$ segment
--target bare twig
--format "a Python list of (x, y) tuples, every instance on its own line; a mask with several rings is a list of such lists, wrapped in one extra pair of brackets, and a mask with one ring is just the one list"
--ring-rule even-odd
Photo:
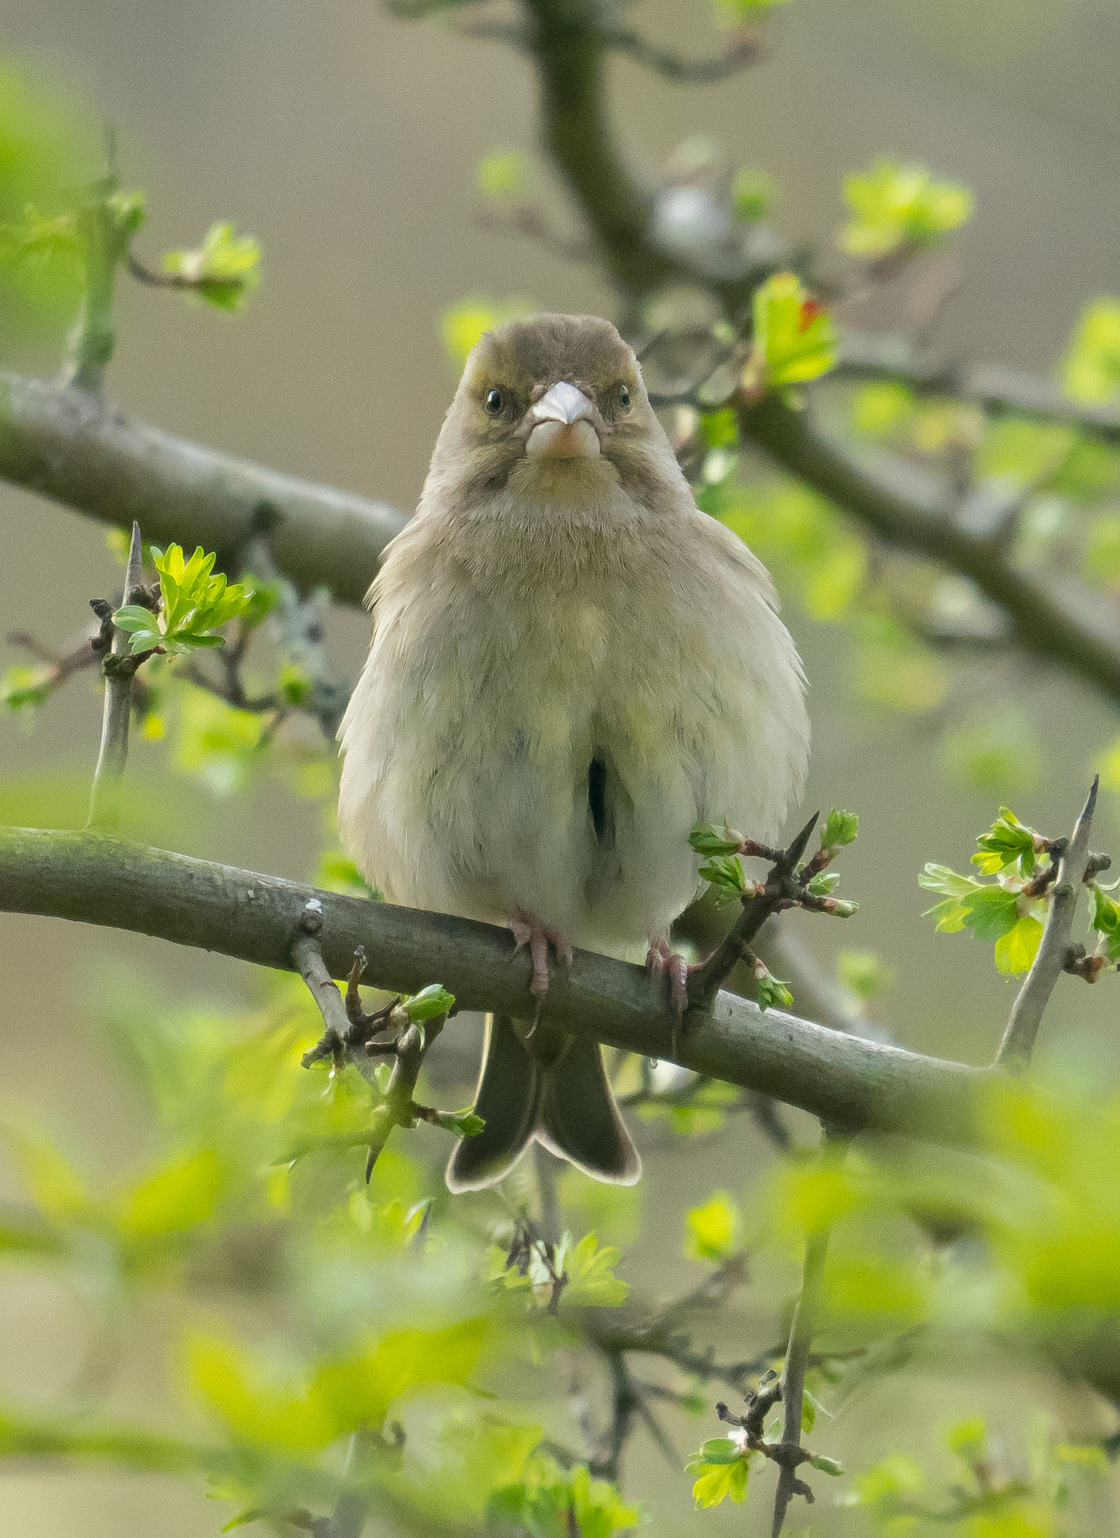
[(815, 1319), (829, 1240), (829, 1230), (824, 1228), (807, 1236), (801, 1289), (793, 1315), (781, 1385), (784, 1410), (783, 1432), (780, 1447), (782, 1453), (775, 1499), (771, 1538), (780, 1538), (790, 1500), (798, 1492), (812, 1502), (811, 1490), (797, 1476), (796, 1471), (800, 1460), (805, 1378), (810, 1356)]
[(998, 1066), (1014, 1071), (1024, 1069), (1029, 1063), (1043, 1015), (1057, 981), (1069, 962), (1072, 921), (1090, 865), (1089, 839), (1100, 777), (1095, 777), (1084, 806), (1069, 840), (1054, 856), (1057, 860), (1057, 884), (1053, 886), (1045, 929), (1033, 963), (1015, 1001), (996, 1059)]
[[(114, 628), (111, 644), (102, 659), (105, 688), (102, 730), (99, 753), (92, 786), (88, 826), (104, 830), (115, 830), (120, 823), (122, 784), (128, 750), (132, 681), (138, 662), (130, 653), (128, 633)], [(124, 587), (123, 606), (134, 602), (142, 585), (143, 565), (141, 534), (138, 523), (134, 521)]]
[(807, 900), (802, 883), (797, 880), (797, 868), (820, 815), (816, 813), (785, 850), (779, 851), (754, 844), (743, 851), (772, 861), (772, 868), (764, 884), (752, 895), (744, 897), (739, 919), (711, 956), (690, 975), (688, 988), (690, 1009), (703, 1009), (747, 952), (751, 941), (772, 914)]

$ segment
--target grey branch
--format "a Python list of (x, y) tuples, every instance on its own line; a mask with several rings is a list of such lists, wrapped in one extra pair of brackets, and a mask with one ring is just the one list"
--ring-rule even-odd
[(1120, 635), (1113, 614), (1082, 588), (1070, 593), (1050, 577), (1015, 566), (999, 538), (979, 533), (957, 520), (951, 492), (937, 478), (895, 457), (861, 458), (813, 421), (809, 412), (793, 410), (774, 397), (739, 409), (741, 430), (786, 470), (820, 491), (890, 547), (933, 559), (968, 577), (1007, 615), (1019, 643), (1028, 651), (1059, 664), (1089, 682), (1113, 702), (1120, 702)]
[(901, 383), (921, 393), (944, 394), (973, 401), (995, 414), (1021, 415), (1069, 425), (1109, 442), (1120, 442), (1120, 407), (1105, 405), (1093, 405), (1073, 400), (1048, 380), (999, 365), (948, 363), (930, 350), (915, 347), (898, 335), (843, 331), (839, 365), (833, 377), (883, 379)]
[(1090, 862), (1089, 841), (1099, 781), (1095, 778), (1070, 840), (1061, 854), (1044, 932), (1036, 956), (1012, 1008), (1007, 1028), (996, 1058), (997, 1065), (1014, 1071), (1023, 1069), (1029, 1062), (1043, 1015), (1055, 986), (1069, 958), (1073, 917), (1084, 885)]
[(0, 372), (0, 477), (106, 522), (125, 527), (139, 519), (149, 541), (200, 544), (230, 562), (267, 523), (271, 554), (278, 568), (303, 592), (320, 585), (329, 587), (339, 602), (361, 604), (385, 545), (404, 524), (404, 515), (385, 503), (301, 480), (189, 441), (129, 417), (102, 398), (82, 389)]
[[(464, 920), (318, 891), (294, 883), (88, 833), (0, 829), (0, 910), (39, 914), (139, 932), (281, 970), (292, 970), (291, 943), (304, 906), (313, 897), (323, 903), (322, 954), (332, 978), (344, 978), (359, 944), (370, 957), (369, 980), (379, 988), (412, 993), (436, 980), (455, 993), (459, 1009), (526, 1013), (531, 962), (515, 952), (507, 931)], [(709, 1011), (681, 1033), (676, 1061), (688, 1069), (771, 1095), (843, 1127), (877, 1129), (971, 1145), (979, 1136), (974, 1102), (994, 1073), (837, 1033), (722, 992)], [(645, 1056), (668, 1057), (676, 1018), (642, 968), (579, 951), (572, 967), (555, 975), (547, 1000), (551, 1017), (566, 1030)]]
[[(123, 780), (128, 750), (132, 687), (135, 665), (131, 657), (128, 633), (113, 627), (111, 644), (102, 661), (105, 689), (100, 747), (92, 785), (89, 818), (89, 826), (109, 830), (117, 829), (120, 820)], [(134, 521), (121, 606), (135, 602), (143, 577), (142, 543), (139, 525)]]

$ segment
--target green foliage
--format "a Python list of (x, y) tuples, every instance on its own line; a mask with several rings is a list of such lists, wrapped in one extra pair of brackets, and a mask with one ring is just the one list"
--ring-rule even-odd
[(773, 177), (761, 170), (753, 168), (742, 168), (736, 174), (732, 188), (732, 205), (737, 217), (745, 223), (754, 223), (765, 219), (770, 212), (777, 195), (777, 185)]
[(1120, 391), (1120, 301), (1109, 297), (1102, 297), (1087, 304), (1082, 311), (1068, 351), (1062, 365), (1062, 383), (1066, 393), (1074, 399), (1091, 404), (1101, 404), (1114, 399)]
[(861, 1001), (866, 1001), (876, 997), (890, 987), (894, 975), (892, 969), (875, 953), (867, 951), (840, 951), (836, 958), (837, 976), (842, 985)]
[(496, 1489), (489, 1503), (487, 1514), (494, 1531), (526, 1533), (532, 1538), (569, 1538), (574, 1531), (586, 1538), (611, 1538), (612, 1534), (630, 1532), (644, 1520), (640, 1507), (623, 1501), (617, 1490), (605, 1481), (593, 1478), (585, 1464), (562, 1470), (551, 1457), (537, 1456), (529, 1461), (522, 1481)]
[(745, 387), (748, 393), (778, 392), (789, 399), (794, 386), (814, 380), (829, 372), (837, 362), (837, 336), (829, 313), (809, 295), (796, 275), (786, 272), (773, 275), (755, 289), (752, 300), (752, 353), (745, 377)]
[(484, 333), (512, 319), (533, 313), (535, 306), (524, 300), (514, 299), (498, 301), (479, 296), (464, 299), (444, 312), (441, 327), (444, 345), (451, 360), (457, 367), (461, 367)]
[(1049, 870), (1052, 860), (1043, 837), (1022, 823), (1009, 808), (1001, 806), (999, 816), (990, 829), (977, 838), (978, 852), (971, 859), (983, 874), (997, 877), (989, 884), (936, 863), (928, 863), (919, 877), (919, 886), (943, 895), (944, 900), (928, 910), (940, 933), (957, 933), (968, 929), (979, 939), (995, 943), (995, 963), (1001, 972), (1019, 974), (1030, 968), (1043, 933), (1042, 919), (1049, 899), (1046, 889), (1036, 893), (1025, 889), (1036, 879), (1040, 854)]
[(793, 1004), (793, 995), (786, 983), (774, 977), (760, 961), (756, 961), (754, 968), (756, 987), (755, 999), (762, 1011), (770, 1007), (787, 1008)]
[(210, 227), (201, 245), (193, 249), (168, 251), (164, 256), (164, 271), (189, 286), (189, 291), (215, 308), (229, 312), (238, 311), (260, 281), (260, 244), (253, 236), (239, 236), (232, 222), (215, 222)]
[(705, 1442), (699, 1451), (691, 1457), (686, 1465), (687, 1472), (697, 1475), (692, 1490), (696, 1509), (702, 1509), (719, 1506), (726, 1498), (739, 1505), (745, 1500), (752, 1455), (740, 1438), (716, 1438)]
[(881, 157), (867, 173), (849, 175), (844, 182), (844, 195), (852, 216), (840, 238), (841, 246), (852, 255), (873, 259), (888, 257), (904, 247), (925, 248), (970, 219), (974, 208), (971, 191), (955, 183), (937, 181), (928, 170)]
[(685, 1255), (699, 1261), (721, 1264), (742, 1250), (742, 1212), (731, 1195), (724, 1191), (716, 1191), (704, 1204), (691, 1208), (686, 1215)]
[(689, 836), (690, 847), (698, 854), (709, 857), (730, 855), (740, 851), (743, 843), (742, 836), (733, 830), (725, 823), (721, 829), (710, 823), (698, 822), (692, 826)]
[(23, 713), (26, 718), (33, 717), (40, 706), (46, 702), (53, 689), (52, 672), (43, 666), (29, 666), (13, 665), (6, 669), (0, 680), (0, 706), (13, 713)]
[(158, 649), (169, 655), (182, 655), (201, 648), (223, 645), (223, 638), (213, 633), (231, 621), (248, 613), (254, 602), (242, 584), (228, 584), (224, 573), (212, 574), (216, 556), (198, 547), (187, 561), (180, 546), (172, 544), (165, 553), (152, 548), (153, 559), (160, 578), (161, 605), (159, 615), (140, 605), (127, 605), (112, 616), (117, 627), (129, 633), (132, 654), (141, 655)]
[(479, 192), (487, 199), (512, 199), (523, 195), (527, 190), (531, 180), (531, 161), (521, 150), (504, 150), (490, 153), (480, 160), (477, 170), (477, 184)]
[(91, 134), (76, 108), (53, 83), (25, 68), (7, 64), (0, 66), (0, 316), (7, 338), (31, 331), (56, 329), (71, 319), (81, 291), (81, 257), (73, 213), (74, 190), (89, 175)]
[(746, 879), (740, 859), (736, 856), (715, 856), (700, 866), (699, 871), (701, 878), (708, 882), (717, 901), (725, 902), (745, 894), (747, 887)]
[(858, 815), (842, 810), (834, 809), (829, 812), (820, 836), (820, 848), (825, 851), (833, 851), (849, 845), (854, 842), (858, 835), (859, 823)]

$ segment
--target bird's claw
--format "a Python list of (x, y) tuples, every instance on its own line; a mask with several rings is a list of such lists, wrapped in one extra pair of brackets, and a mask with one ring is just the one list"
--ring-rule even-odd
[(515, 939), (515, 952), (528, 946), (532, 963), (531, 994), (542, 1001), (548, 991), (550, 978), (549, 955), (550, 948), (557, 960), (567, 966), (572, 965), (573, 951), (569, 942), (559, 931), (523, 910), (519, 910), (507, 923)]
[(672, 1055), (676, 1058), (679, 1039), (689, 1002), (688, 985), (690, 973), (693, 969), (682, 955), (674, 949), (666, 939), (657, 939), (650, 943), (646, 958), (646, 973), (661, 987), (667, 982), (669, 999), (673, 1014), (672, 1041)]

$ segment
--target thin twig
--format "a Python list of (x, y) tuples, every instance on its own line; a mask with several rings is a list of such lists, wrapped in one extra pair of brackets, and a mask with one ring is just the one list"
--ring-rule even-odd
[[(114, 628), (111, 645), (102, 660), (105, 688), (101, 742), (92, 786), (88, 827), (109, 831), (115, 830), (120, 822), (122, 785), (128, 750), (132, 681), (138, 662), (131, 656), (128, 633)], [(138, 523), (134, 521), (124, 587), (123, 606), (134, 602), (142, 585), (143, 567), (142, 542)]]
[(1073, 917), (1090, 865), (1089, 841), (1100, 776), (1094, 780), (1071, 837), (1058, 858), (1057, 881), (1052, 890), (1046, 926), (1033, 963), (1014, 1003), (1005, 1033), (996, 1057), (996, 1065), (1014, 1071), (1023, 1070), (1029, 1063), (1043, 1015), (1058, 978), (1066, 968), (1069, 957)]
[(690, 1009), (705, 1009), (724, 981), (744, 957), (752, 940), (772, 914), (804, 899), (801, 885), (795, 878), (797, 868), (820, 814), (815, 813), (787, 849), (780, 851), (753, 845), (746, 851), (774, 861), (764, 885), (754, 894), (743, 899), (741, 914), (736, 924), (712, 954), (690, 975), (688, 989)]
[(780, 1538), (788, 1506), (794, 1494), (801, 1493), (811, 1502), (813, 1498), (808, 1486), (797, 1475), (801, 1441), (806, 1371), (809, 1363), (815, 1320), (829, 1241), (829, 1229), (825, 1227), (807, 1236), (801, 1290), (794, 1310), (781, 1386), (784, 1415), (778, 1482), (776, 1490), (771, 1538)]

